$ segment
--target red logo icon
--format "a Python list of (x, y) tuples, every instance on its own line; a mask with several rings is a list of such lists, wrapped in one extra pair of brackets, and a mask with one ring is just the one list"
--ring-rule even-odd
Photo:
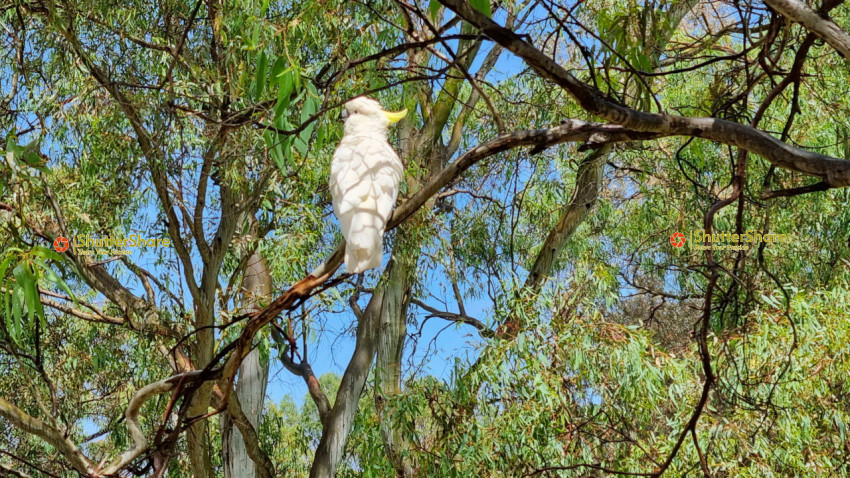
[(61, 237), (56, 238), (53, 244), (56, 251), (60, 252), (64, 252), (68, 249), (70, 244), (69, 243), (68, 239), (64, 238), (66, 237)]
[(671, 244), (675, 247), (677, 248), (682, 247), (685, 243), (685, 235), (680, 232), (675, 232), (675, 233), (671, 235), (670, 240)]

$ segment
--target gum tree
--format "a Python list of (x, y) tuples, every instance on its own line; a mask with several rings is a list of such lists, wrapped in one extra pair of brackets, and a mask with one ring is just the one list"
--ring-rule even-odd
[[(842, 93), (847, 10), (836, 2), (697, 3), (562, 2), (252, 2), (62, 3), (21, 1), (3, 7), (1, 129), (6, 138), (0, 188), (3, 224), (0, 418), (12, 426), (0, 434), (3, 472), (51, 476), (274, 476), (281, 475), (468, 476), (472, 473), (581, 476), (589, 472), (646, 476), (695, 473), (764, 476), (846, 469), (846, 323), (841, 305), (847, 281), (846, 188), (850, 183), (847, 102)], [(357, 278), (340, 274), (341, 250), (326, 188), (329, 159), (341, 132), (335, 116), (345, 99), (365, 93), (412, 112), (393, 138), (406, 167), (402, 194), (390, 223), (386, 266)], [(457, 361), (449, 379), (425, 376), (405, 364), (422, 352), (422, 329), (434, 318), (474, 335), (473, 358)], [(309, 358), (332, 310), (350, 310), (355, 347), (342, 375), (317, 377)], [(140, 234), (173, 241), (173, 248), (151, 248), (126, 255), (86, 255), (74, 242), (61, 254), (51, 246), (58, 237)], [(672, 247), (668, 237), (675, 232), (786, 233), (793, 242), (720, 250)], [(263, 406), (271, 363), (304, 380), (310, 401), (299, 412), (291, 402)]]

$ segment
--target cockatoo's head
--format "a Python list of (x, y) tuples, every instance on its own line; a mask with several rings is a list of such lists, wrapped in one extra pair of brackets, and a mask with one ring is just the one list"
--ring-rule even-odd
[(398, 122), (408, 114), (406, 109), (396, 112), (385, 111), (378, 102), (365, 96), (361, 96), (352, 99), (345, 104), (345, 109), (340, 117), (345, 120), (345, 124), (344, 131), (346, 135), (351, 134), (377, 134), (385, 136), (389, 125)]

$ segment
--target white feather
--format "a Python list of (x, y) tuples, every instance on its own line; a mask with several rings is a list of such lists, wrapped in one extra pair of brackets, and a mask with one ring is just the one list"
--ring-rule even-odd
[(398, 189), (403, 170), (402, 163), (387, 141), (387, 128), (389, 123), (378, 103), (367, 98), (359, 97), (345, 104), (349, 114), (345, 127), (345, 133), (333, 156), (330, 177), (330, 188), (335, 214), (340, 222), (342, 232), (346, 242), (345, 258), (346, 268), (349, 273), (358, 273), (380, 266), (383, 252), (383, 235), (397, 197)]

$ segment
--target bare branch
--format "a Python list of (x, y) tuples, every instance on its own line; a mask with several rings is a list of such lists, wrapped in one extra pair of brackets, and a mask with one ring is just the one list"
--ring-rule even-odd
[(469, 316), (464, 313), (454, 313), (440, 310), (430, 306), (420, 300), (413, 298), (411, 302), (429, 313), (431, 317), (435, 317), (451, 321), (463, 323), (472, 326), (478, 330), (481, 335), (486, 338), (492, 338), (496, 336), (495, 332), (487, 327), (483, 322), (478, 319)]
[(764, 0), (764, 3), (785, 17), (792, 21), (800, 24), (833, 47), (844, 58), (850, 60), (850, 35), (827, 16), (820, 14), (801, 1), (797, 0)]
[[(278, 356), (282, 364), (290, 373), (302, 377), (315, 404), (318, 410), (320, 421), (324, 424), (331, 408), (330, 402), (324, 392), (309, 363), (304, 360), (300, 364), (296, 364), (286, 353), (282, 353)], [(288, 343), (276, 329), (272, 329), (272, 336), (281, 348), (282, 351), (288, 347)]]
[(789, 197), (812, 192), (825, 191), (831, 188), (826, 182), (818, 182), (810, 185), (787, 189), (769, 191), (761, 195), (761, 199), (771, 199), (781, 197)]
[(56, 449), (76, 470), (84, 475), (94, 474), (94, 469), (88, 458), (61, 432), (47, 423), (37, 418), (31, 416), (15, 405), (0, 397), (0, 415), (11, 422), (15, 426), (26, 432), (40, 437)]

